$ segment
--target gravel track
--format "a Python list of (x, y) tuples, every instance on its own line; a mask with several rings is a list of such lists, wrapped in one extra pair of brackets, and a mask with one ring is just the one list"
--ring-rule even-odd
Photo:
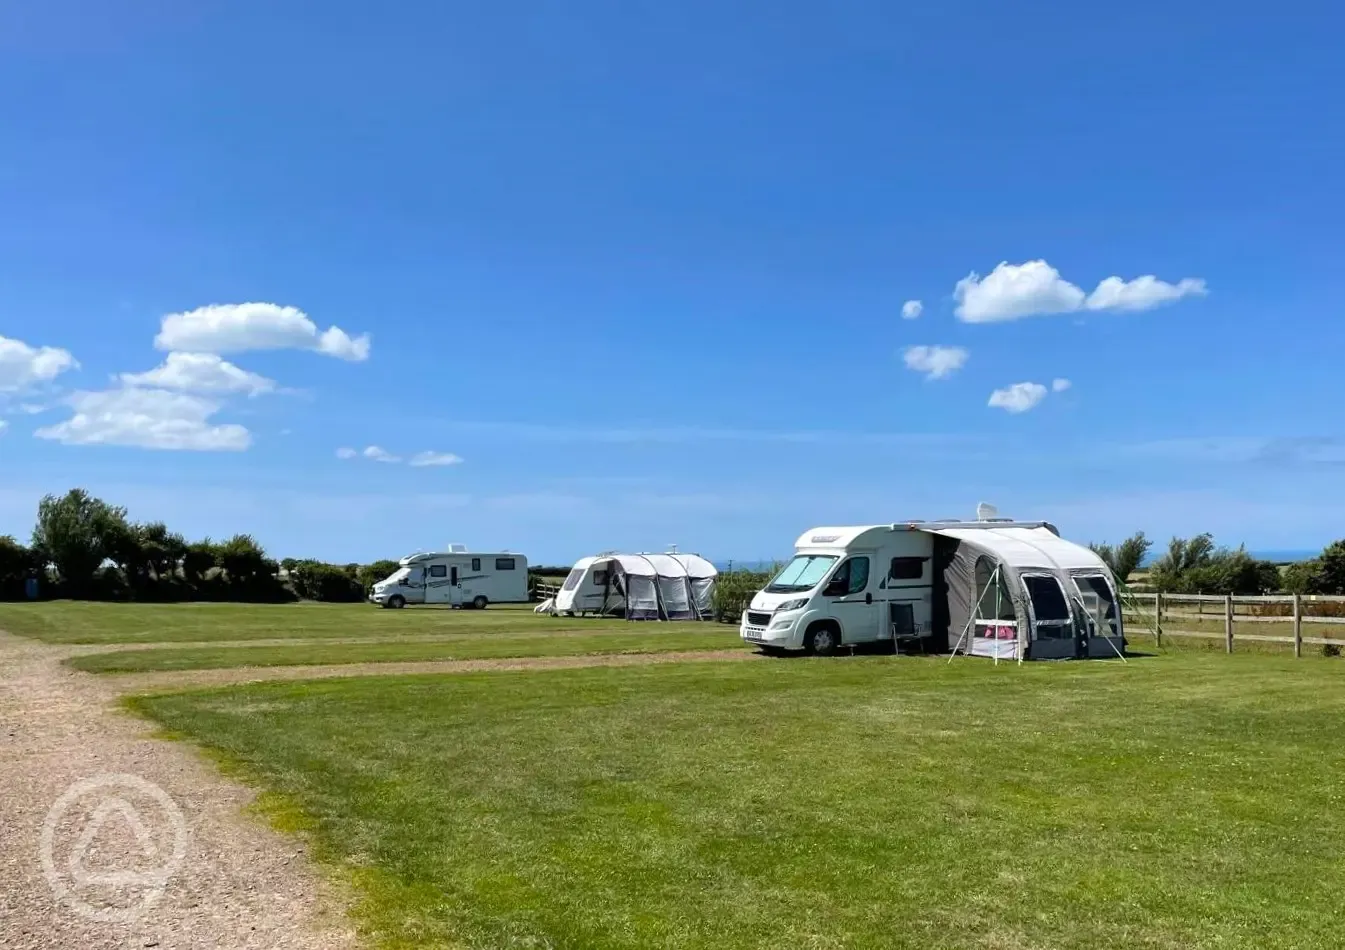
[(291, 680), (394, 675), (460, 673), (499, 670), (511, 671), (632, 666), (695, 661), (728, 661), (763, 659), (759, 653), (731, 650), (689, 651), (642, 654), (605, 654), (543, 657), (360, 663), (325, 665), (228, 668), (223, 669), (97, 674), (97, 679), (110, 681), (118, 693), (153, 691), (184, 688), (222, 686), (272, 680)]
[[(71, 652), (0, 632), (0, 947), (28, 950), (130, 948), (249, 950), (344, 950), (358, 945), (344, 910), (346, 898), (309, 865), (302, 842), (275, 832), (244, 812), (254, 793), (221, 777), (212, 765), (184, 745), (149, 738), (147, 724), (115, 709), (119, 684), (60, 666), (60, 660)], [(81, 915), (55, 896), (40, 859), (43, 825), (58, 799), (76, 782), (110, 774), (130, 774), (160, 787), (184, 817), (186, 855), (156, 904), (135, 919), (101, 922)], [(176, 838), (169, 814), (149, 797), (104, 786), (79, 799), (54, 826), (53, 867), (64, 876), (78, 854), (85, 856), (77, 867), (96, 873), (143, 872), (163, 866)], [(74, 892), (96, 907), (134, 907), (145, 885), (88, 881)], [(117, 804), (117, 798), (127, 803), (141, 823), (138, 829), (114, 808), (97, 836), (86, 837), (101, 809)]]

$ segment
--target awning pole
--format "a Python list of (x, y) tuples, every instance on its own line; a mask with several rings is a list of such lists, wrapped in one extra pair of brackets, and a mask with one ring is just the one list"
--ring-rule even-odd
[[(1001, 566), (997, 563), (994, 571), (979, 595), (974, 601), (968, 622), (959, 638), (947, 663), (952, 662), (976, 619), (976, 613), (979, 608), (980, 601), (986, 592), (999, 576)], [(996, 648), (995, 658), (997, 663), (998, 656)]]

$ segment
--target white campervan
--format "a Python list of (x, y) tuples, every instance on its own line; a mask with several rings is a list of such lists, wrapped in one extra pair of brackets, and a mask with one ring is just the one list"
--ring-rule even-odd
[(976, 521), (909, 522), (875, 526), (815, 528), (797, 539), (795, 556), (751, 601), (740, 626), (741, 638), (768, 651), (807, 651), (827, 655), (846, 645), (885, 641), (922, 641), (926, 648), (999, 658), (1033, 659), (1100, 658), (1122, 655), (1125, 643), (1118, 591), (1107, 565), (1090, 549), (1062, 539), (1052, 524), (986, 517)]
[(398, 608), (411, 604), (444, 604), (456, 607), (483, 609), (492, 603), (521, 603), (529, 600), (528, 565), (526, 556), (512, 552), (494, 553), (469, 552), (463, 545), (451, 545), (448, 552), (412, 554), (400, 560), (399, 569), (386, 579), (374, 585), (368, 600), (383, 607)]
[(795, 557), (751, 601), (740, 630), (743, 639), (767, 648), (784, 651), (807, 650), (825, 655), (834, 652), (839, 646), (893, 639), (890, 616), (914, 637), (930, 630), (933, 582), (932, 539), (922, 532), (897, 530), (893, 525), (853, 527), (823, 527), (808, 531), (797, 540)]

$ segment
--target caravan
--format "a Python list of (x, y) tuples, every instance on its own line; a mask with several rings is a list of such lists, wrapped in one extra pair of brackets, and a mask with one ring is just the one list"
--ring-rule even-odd
[(1020, 659), (1110, 657), (1124, 651), (1123, 627), (1115, 585), (1106, 564), (1089, 549), (1061, 539), (1053, 525), (1043, 522), (1018, 522), (999, 518), (965, 522), (910, 522), (876, 526), (815, 528), (797, 539), (795, 556), (752, 600), (740, 623), (741, 638), (769, 652), (806, 651), (828, 656), (844, 646), (878, 642), (908, 643), (926, 650)]
[(375, 584), (369, 595), (369, 601), (384, 607), (399, 608), (411, 604), (444, 604), (456, 607), (483, 609), (492, 603), (521, 603), (529, 600), (528, 565), (526, 556), (510, 552), (496, 553), (469, 552), (465, 546), (454, 544), (448, 552), (412, 554), (400, 560), (398, 570), (383, 581)]

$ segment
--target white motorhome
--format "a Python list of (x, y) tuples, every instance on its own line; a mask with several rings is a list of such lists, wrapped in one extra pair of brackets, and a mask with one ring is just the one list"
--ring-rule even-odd
[(997, 518), (977, 521), (910, 522), (871, 526), (814, 528), (797, 539), (795, 557), (752, 600), (740, 623), (741, 638), (768, 651), (806, 651), (826, 655), (851, 644), (910, 641), (930, 650), (1019, 659), (1110, 657), (1124, 651), (1123, 627), (1115, 585), (1106, 564), (1089, 549), (1062, 539), (1051, 524)]
[(411, 604), (445, 604), (455, 607), (483, 609), (492, 603), (521, 603), (529, 600), (528, 565), (526, 556), (511, 552), (491, 553), (469, 552), (464, 545), (455, 545), (446, 552), (412, 554), (400, 560), (398, 570), (383, 581), (376, 583), (369, 595), (369, 601), (384, 607), (399, 608)]

